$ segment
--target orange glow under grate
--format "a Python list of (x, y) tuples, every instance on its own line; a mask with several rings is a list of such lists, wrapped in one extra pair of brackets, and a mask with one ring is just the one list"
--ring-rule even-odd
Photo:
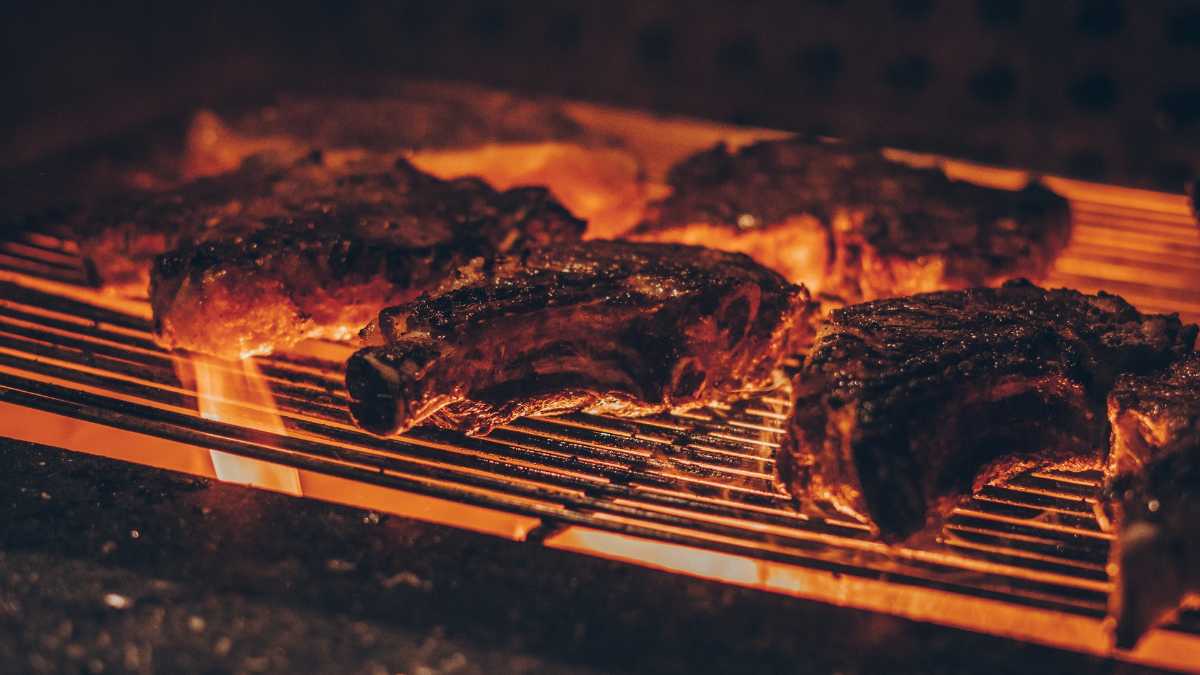
[[(146, 304), (103, 296), (83, 287), (75, 249), (70, 243), (38, 235), (0, 246), (0, 435), (355, 506), (761, 589), (1094, 653), (1107, 653), (1109, 642), (1102, 621), (1109, 582), (1106, 567), (1109, 539), (1092, 516), (1098, 476), (1036, 471), (987, 488), (957, 511), (935, 542), (894, 550), (870, 539), (861, 523), (798, 516), (771, 482), (773, 458), (789, 403), (776, 393), (679, 414), (627, 420), (579, 414), (518, 420), (481, 439), (423, 427), (397, 439), (380, 439), (358, 431), (348, 419), (339, 368), (346, 346), (314, 342), (294, 352), (237, 364), (195, 360), (162, 351), (152, 340)], [(1179, 311), (1187, 321), (1200, 320), (1200, 237), (1183, 197), (1057, 180), (1053, 185), (1074, 200), (1075, 235), (1047, 283), (1121, 294), (1145, 311)], [(585, 107), (583, 117), (608, 130), (644, 139), (652, 170), (718, 138), (747, 141), (762, 133)], [(1200, 671), (1200, 616), (1185, 611), (1176, 625), (1154, 631), (1122, 660)], [(1000, 185), (1020, 173), (949, 162), (950, 173)]]

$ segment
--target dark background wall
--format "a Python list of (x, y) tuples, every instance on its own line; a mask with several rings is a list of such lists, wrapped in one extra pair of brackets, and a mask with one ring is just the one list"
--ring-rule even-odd
[(325, 92), (387, 89), (378, 82), (397, 77), (449, 78), (745, 123), (865, 138), (1090, 178), (1174, 190), (1200, 166), (1200, 2), (1161, 0), (862, 0), (554, 1), (408, 0), (388, 3), (295, 1), (290, 3), (121, 3), (114, 7), (55, 2), (12, 4), (3, 11), (4, 87), (9, 102), (0, 107), (0, 165), (7, 165), (200, 105), (269, 95), (280, 90)]

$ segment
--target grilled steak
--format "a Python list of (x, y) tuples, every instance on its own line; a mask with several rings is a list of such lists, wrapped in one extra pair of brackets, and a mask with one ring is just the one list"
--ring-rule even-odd
[(1112, 429), (1111, 445), (1106, 473), (1112, 480), (1123, 475), (1140, 473), (1153, 461), (1163, 456), (1180, 452), (1185, 448), (1200, 444), (1200, 355), (1193, 354), (1176, 362), (1166, 369), (1147, 376), (1126, 376), (1119, 379), (1108, 399), (1108, 414)]
[(744, 256), (695, 247), (594, 241), (543, 248), (466, 268), (458, 281), (415, 302), (381, 311), (373, 336), (380, 344), (362, 349), (348, 363), (346, 379), (354, 417), (365, 428), (380, 435), (403, 431), (424, 421), (478, 435), (518, 416), (584, 410), (632, 416), (698, 405), (771, 383), (778, 362), (804, 341), (812, 308), (807, 291)]
[(1123, 648), (1131, 648), (1146, 630), (1169, 615), (1189, 593), (1200, 593), (1200, 354), (1193, 354), (1164, 370), (1148, 376), (1122, 376), (1108, 399), (1112, 438), (1108, 466), (1107, 517), (1118, 526), (1118, 535), (1110, 557), (1119, 570), (1109, 612), (1116, 619), (1116, 643)]
[(797, 500), (808, 507), (828, 506), (871, 522), (880, 536), (889, 541), (903, 540), (944, 518), (961, 498), (988, 481), (1039, 465), (1100, 466), (1106, 442), (1105, 398), (1118, 374), (1146, 372), (1163, 366), (1193, 347), (1197, 327), (1182, 325), (1176, 316), (1142, 315), (1120, 298), (1109, 294), (1086, 295), (1070, 290), (1043, 290), (1024, 280), (999, 287), (940, 292), (860, 304), (834, 311), (818, 333), (813, 349), (794, 383), (794, 406), (777, 464), (781, 477)]
[[(537, 187), (497, 193), (478, 180), (443, 181), (418, 171), (402, 159), (392, 164), (355, 164), (339, 168), (327, 166), (317, 157), (285, 169), (249, 168), (190, 186), (179, 195), (162, 197), (166, 212), (130, 224), (151, 231), (169, 224), (188, 231), (180, 247), (158, 258), (153, 269), (151, 298), (158, 335), (165, 345), (229, 357), (259, 354), (312, 337), (348, 339), (384, 306), (409, 300), (441, 283), (451, 272), (475, 256), (493, 255), (526, 246), (579, 239), (584, 225)], [(206, 199), (192, 199), (196, 191), (203, 191)]]
[[(285, 99), (275, 104), (222, 115), (203, 110), (193, 116), (180, 154), (178, 129), (171, 129), (173, 144), (160, 137), (169, 135), (167, 131), (156, 132), (156, 154), (143, 160), (145, 171), (121, 165), (121, 172), (97, 172), (110, 162), (90, 160), (98, 169), (87, 174), (89, 184), (120, 179), (119, 192), (157, 191), (95, 203), (91, 199), (65, 216), (21, 204), (20, 211), (2, 219), (79, 236), (96, 284), (122, 295), (145, 295), (150, 260), (184, 241), (185, 228), (178, 222), (190, 211), (203, 212), (214, 207), (289, 191), (271, 170), (240, 171), (247, 160), (261, 168), (293, 165), (319, 150), (325, 168), (370, 161), (389, 153), (409, 152), (412, 164), (447, 181), (477, 175), (499, 190), (528, 185), (545, 185), (573, 212), (594, 220), (594, 232), (626, 228), (636, 219), (645, 198), (640, 166), (633, 156), (591, 135), (556, 103), (523, 99), (474, 87), (416, 83), (397, 87), (391, 97), (351, 99)], [(193, 186), (188, 182), (200, 177), (212, 177)], [(147, 221), (158, 218), (162, 226), (147, 226)], [(284, 183), (306, 177), (285, 177)]]
[(300, 158), (315, 148), (345, 154), (405, 150), (416, 167), (447, 180), (476, 175), (498, 190), (527, 185), (545, 186), (571, 211), (587, 220), (591, 237), (627, 231), (639, 218), (646, 199), (640, 164), (629, 152), (608, 145), (608, 139), (594, 138), (559, 107), (551, 103), (523, 100), (508, 95), (477, 91), (422, 91), (408, 89), (413, 98), (284, 100), (278, 104), (222, 118), (206, 110), (195, 115), (187, 138), (182, 170), (189, 176), (213, 175), (234, 169), (246, 158), (262, 152), (285, 158)]
[(1017, 193), (951, 180), (939, 169), (919, 168), (887, 159), (878, 149), (828, 142), (793, 139), (756, 143), (733, 153), (724, 144), (690, 157), (672, 169), (668, 178), (672, 194), (647, 208), (647, 218), (629, 235), (629, 239), (700, 244), (746, 253), (787, 277), (821, 292), (856, 301), (945, 289), (994, 284), (1018, 276), (1040, 278), (1069, 238), (1069, 203), (1035, 182)]

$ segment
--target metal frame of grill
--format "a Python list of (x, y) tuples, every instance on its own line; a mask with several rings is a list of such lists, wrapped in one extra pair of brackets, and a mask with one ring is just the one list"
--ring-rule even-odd
[[(196, 392), (179, 367), (188, 357), (163, 351), (153, 342), (146, 304), (110, 298), (87, 289), (74, 244), (37, 233), (0, 244), (0, 436), (216, 478), (210, 450), (296, 468), (303, 495), (761, 589), (1083, 651), (1109, 653), (1103, 610), (1111, 584), (1106, 567), (1110, 538), (1092, 516), (1100, 476), (1039, 470), (987, 488), (960, 507), (940, 534), (917, 546), (890, 548), (872, 539), (860, 522), (798, 515), (772, 481), (773, 454), (789, 404), (782, 391), (684, 413), (631, 420), (581, 414), (517, 420), (480, 439), (424, 427), (394, 439), (380, 439), (354, 428), (347, 414), (337, 345), (258, 359), (288, 430), (286, 436), (205, 418), (198, 414)], [(1120, 293), (1146, 311), (1180, 311), (1190, 321), (1200, 316), (1200, 232), (1190, 220), (1183, 198), (1061, 181), (1057, 187), (1074, 199), (1075, 234), (1048, 283)], [(1114, 656), (1147, 664), (1200, 671), (1200, 613), (1185, 611), (1174, 625), (1151, 632), (1135, 651)]]

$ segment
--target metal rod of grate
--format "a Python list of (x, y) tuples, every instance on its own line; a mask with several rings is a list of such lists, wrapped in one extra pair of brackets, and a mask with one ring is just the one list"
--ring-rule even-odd
[[(480, 439), (425, 427), (391, 440), (359, 432), (347, 416), (339, 362), (282, 353), (259, 361), (284, 421), (286, 435), (200, 417), (196, 392), (177, 375), (187, 356), (164, 351), (153, 342), (146, 312), (123, 312), (87, 287), (74, 245), (42, 234), (0, 244), (0, 402), (67, 419), (265, 461), (340, 480), (361, 492), (372, 486), (526, 518), (533, 524), (512, 536), (846, 604), (865, 606), (1027, 639), (1041, 639), (1015, 624), (1038, 617), (1076, 617), (1090, 633), (1049, 639), (1060, 646), (1100, 651), (1100, 622), (1110, 584), (1106, 570), (1109, 538), (1092, 515), (1099, 476), (1046, 471), (1029, 473), (987, 488), (960, 507), (940, 534), (919, 546), (893, 549), (873, 540), (860, 522), (798, 515), (772, 481), (773, 455), (788, 408), (786, 393), (778, 392), (683, 413), (630, 420), (583, 414), (517, 420)], [(1084, 204), (1076, 208), (1077, 234), (1052, 277), (1052, 283), (1120, 292), (1144, 309), (1200, 315), (1200, 301), (1188, 282), (1200, 273), (1200, 238), (1183, 220), (1153, 213), (1119, 212)], [(1168, 666), (1200, 668), (1177, 650), (1200, 654), (1200, 616), (1186, 611), (1175, 625), (1160, 630), (1129, 658)], [(738, 577), (727, 568), (711, 569), (713, 561), (753, 561), (760, 576), (779, 569), (792, 570), (791, 585)], [(974, 620), (960, 607), (1009, 607), (1008, 620)], [(890, 604), (881, 608), (854, 594), (855, 584), (871, 584)], [(712, 554), (702, 565), (663, 560), (663, 552)], [(947, 601), (924, 613), (915, 604), (920, 597), (964, 599), (974, 606)], [(653, 542), (669, 547), (652, 552), (627, 547), (628, 542)], [(18, 435), (0, 419), (0, 435)]]

